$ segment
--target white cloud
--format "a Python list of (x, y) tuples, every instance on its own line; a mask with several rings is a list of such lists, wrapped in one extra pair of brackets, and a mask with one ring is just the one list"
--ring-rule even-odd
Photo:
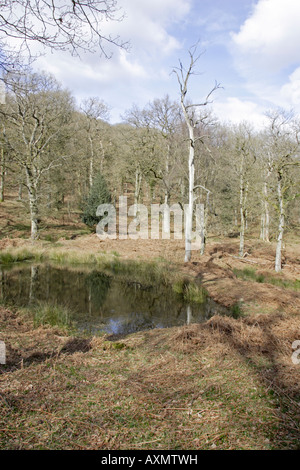
[[(263, 106), (267, 109), (274, 107), (280, 107), (288, 109), (292, 107), (296, 112), (300, 112), (300, 57), (299, 53), (300, 33), (299, 23), (300, 13), (300, 0), (257, 0), (248, 18), (241, 26), (237, 33), (231, 33), (231, 49), (236, 67), (244, 81), (244, 88), (248, 94), (254, 96), (247, 103), (249, 115), (259, 123), (260, 119), (255, 117), (257, 112)], [(260, 103), (257, 109), (250, 106), (251, 101)], [(239, 103), (238, 108), (242, 111)]]
[(291, 107), (298, 108), (298, 111), (300, 111), (300, 67), (298, 67), (289, 77), (289, 82), (284, 85), (281, 89), (281, 95), (284, 101), (288, 103)]
[(180, 47), (176, 38), (167, 32), (168, 27), (179, 21), (183, 21), (190, 10), (192, 0), (120, 0), (119, 5), (126, 13), (124, 20), (118, 23), (109, 23), (103, 24), (103, 31), (112, 34), (118, 34), (123, 38), (128, 39), (131, 43), (133, 53), (141, 53), (143, 50), (143, 55), (164, 54), (168, 54)]
[(238, 124), (245, 121), (246, 122), (252, 123), (254, 127), (258, 128), (262, 128), (266, 122), (266, 119), (264, 115), (264, 109), (256, 103), (252, 101), (246, 100), (242, 100), (238, 98), (234, 97), (228, 97), (226, 100), (217, 102), (217, 100), (214, 104), (213, 110), (216, 115), (222, 122), (229, 123)]
[[(53, 74), (62, 84), (70, 89), (76, 96), (78, 100), (90, 96), (98, 96), (113, 107), (112, 115), (114, 121), (118, 120), (118, 109), (121, 113), (135, 102), (144, 104), (153, 97), (153, 93), (160, 93), (159, 88), (169, 77), (171, 56), (182, 47), (179, 40), (170, 31), (174, 31), (178, 22), (182, 23), (190, 10), (192, 0), (138, 0), (119, 0), (118, 4), (127, 14), (122, 22), (103, 22), (101, 26), (103, 35), (119, 36), (124, 41), (130, 41), (131, 48), (129, 52), (108, 45), (107, 53), (111, 47), (113, 54), (111, 59), (100, 58), (96, 53), (82, 53), (80, 59), (60, 51), (46, 52), (45, 56), (38, 59), (34, 65), (35, 69), (44, 70)], [(34, 53), (40, 51), (40, 45), (33, 43)]]
[(247, 74), (251, 73), (256, 75), (277, 73), (287, 67), (294, 65), (299, 62), (299, 53), (300, 31), (299, 25), (300, 11), (300, 0), (259, 0), (255, 6), (251, 15), (244, 23), (241, 27), (239, 32), (231, 34), (237, 56), (239, 69), (242, 73)]
[(44, 66), (47, 70), (51, 69), (59, 79), (63, 78), (63, 82), (70, 74), (70, 68), (85, 79), (93, 77), (102, 83), (106, 83), (117, 79), (124, 80), (136, 78), (143, 79), (150, 75), (154, 77), (163, 76), (166, 58), (181, 47), (179, 41), (172, 35), (168, 33), (168, 26), (184, 19), (190, 9), (191, 0), (145, 0), (121, 0), (117, 3), (126, 14), (125, 18), (120, 22), (103, 22), (101, 26), (104, 35), (120, 36), (122, 40), (130, 42), (131, 48), (129, 53), (112, 46), (107, 46), (113, 53), (112, 59), (108, 60), (99, 58), (97, 54), (87, 53), (81, 55), (81, 61), (77, 58), (70, 57), (66, 54), (55, 51), (38, 61), (39, 67)]

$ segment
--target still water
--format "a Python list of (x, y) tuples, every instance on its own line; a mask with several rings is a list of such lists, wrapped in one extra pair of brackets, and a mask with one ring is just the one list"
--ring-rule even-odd
[(77, 329), (88, 331), (94, 334), (98, 332), (105, 332), (111, 334), (125, 334), (147, 329), (177, 326), (205, 321), (215, 314), (225, 314), (225, 309), (217, 304), (209, 297), (205, 296), (202, 303), (187, 303), (181, 295), (175, 293), (171, 286), (167, 287), (158, 282), (148, 283), (138, 282), (122, 278), (117, 275), (105, 273), (98, 270), (89, 270), (82, 268), (71, 269), (42, 264), (44, 265), (29, 265), (10, 268), (0, 268), (0, 299), (16, 306), (27, 306), (43, 302), (68, 308), (71, 313), (71, 319)]

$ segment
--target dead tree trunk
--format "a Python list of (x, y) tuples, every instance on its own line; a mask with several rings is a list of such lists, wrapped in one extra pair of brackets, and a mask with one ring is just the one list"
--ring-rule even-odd
[(240, 257), (243, 257), (244, 253), (244, 244), (246, 225), (246, 211), (247, 211), (246, 207), (248, 188), (248, 182), (245, 183), (243, 174), (241, 174), (240, 183), (240, 240), (239, 253)]
[(188, 129), (189, 141), (188, 173), (189, 177), (188, 190), (188, 204), (186, 209), (185, 220), (185, 262), (191, 261), (192, 229), (193, 221), (194, 199), (195, 164), (195, 128), (201, 120), (200, 114), (198, 108), (208, 105), (210, 103), (209, 98), (214, 91), (220, 87), (217, 83), (202, 103), (196, 104), (191, 104), (186, 102), (186, 97), (188, 89), (188, 82), (191, 76), (195, 73), (194, 70), (195, 65), (200, 56), (195, 57), (197, 45), (190, 50), (189, 49), (190, 63), (187, 70), (184, 69), (183, 64), (179, 61), (179, 67), (173, 69), (173, 71), (177, 77), (180, 89), (181, 97), (181, 106), (186, 124)]
[(275, 265), (275, 270), (276, 272), (280, 272), (282, 268), (281, 263), (282, 248), (284, 228), (285, 224), (285, 218), (284, 203), (282, 191), (282, 175), (280, 171), (279, 170), (277, 177), (277, 190), (279, 206), (279, 221), (278, 234), (276, 250)]
[(0, 159), (0, 202), (4, 202), (4, 196), (5, 178), (5, 159), (4, 150), (5, 149), (1, 148)]
[(38, 199), (37, 194), (38, 196), (37, 186), (31, 173), (30, 169), (26, 166), (26, 174), (27, 184), (29, 199), (30, 212), (31, 226), (31, 239), (35, 241), (38, 237), (39, 222)]

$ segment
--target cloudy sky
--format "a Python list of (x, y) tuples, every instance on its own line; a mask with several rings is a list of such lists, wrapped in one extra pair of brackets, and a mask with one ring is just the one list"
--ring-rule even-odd
[(130, 51), (115, 49), (112, 58), (108, 60), (91, 54), (82, 54), (81, 59), (72, 57), (62, 52), (49, 53), (35, 62), (35, 68), (52, 72), (64, 86), (70, 89), (78, 101), (91, 96), (97, 96), (111, 106), (111, 123), (120, 122), (122, 114), (134, 104), (143, 107), (150, 101), (168, 94), (174, 101), (179, 99), (178, 83), (172, 70), (179, 60), (188, 65), (188, 49), (199, 40), (199, 52), (204, 52), (197, 64), (198, 75), (192, 76), (190, 84), (190, 97), (198, 102), (205, 97), (217, 80), (223, 87), (214, 94), (213, 110), (220, 119), (236, 123), (246, 119), (258, 127), (263, 124), (265, 112), (273, 107), (292, 108), (300, 114), (300, 0), (119, 0), (119, 6), (125, 10), (126, 18), (121, 22), (103, 24), (104, 31), (120, 35), (122, 39), (130, 41)]

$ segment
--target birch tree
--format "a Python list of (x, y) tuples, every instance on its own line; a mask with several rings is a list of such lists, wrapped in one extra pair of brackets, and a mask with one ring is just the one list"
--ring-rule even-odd
[[(124, 135), (130, 155), (127, 163), (128, 169), (128, 173), (131, 173), (134, 178), (134, 204), (137, 210), (141, 200), (143, 184), (143, 180), (148, 179), (148, 182), (158, 170), (159, 164), (156, 151), (157, 145), (157, 139), (151, 125), (151, 119), (146, 109), (141, 109), (136, 105), (134, 104), (131, 109), (126, 111), (123, 117), (124, 121), (131, 126)], [(138, 212), (136, 209), (135, 214), (136, 221), (138, 219)]]
[(93, 184), (95, 169), (95, 158), (100, 156), (100, 164), (96, 171), (102, 172), (105, 153), (104, 151), (103, 140), (101, 133), (101, 123), (104, 121), (108, 121), (109, 117), (109, 108), (103, 101), (96, 97), (95, 97), (84, 100), (81, 106), (81, 109), (86, 119), (86, 125), (85, 127), (89, 144), (89, 187), (91, 188)]
[(177, 181), (175, 183), (176, 163), (175, 165), (176, 143), (175, 135), (178, 130), (178, 125), (180, 118), (180, 110), (178, 107), (177, 103), (171, 101), (168, 95), (163, 98), (154, 100), (150, 103), (147, 111), (149, 115), (151, 126), (158, 131), (161, 139), (161, 145), (159, 149), (160, 153), (160, 167), (159, 172), (155, 173), (155, 177), (161, 180), (163, 185), (164, 197), (164, 204), (169, 204), (170, 202), (171, 193)]
[(300, 164), (299, 160), (300, 130), (299, 123), (296, 123), (291, 114), (284, 111), (276, 111), (269, 114), (269, 126), (267, 140), (269, 156), (269, 165), (270, 171), (274, 174), (276, 181), (277, 203), (278, 223), (278, 231), (275, 261), (275, 271), (279, 273), (282, 269), (282, 258), (283, 240), (286, 222), (286, 209), (289, 201), (297, 195), (290, 193), (293, 185), (293, 179), (290, 173), (290, 169)]
[(262, 204), (261, 227), (261, 232), (260, 237), (263, 241), (270, 242), (270, 214), (269, 191), (269, 182), (271, 171), (270, 160), (268, 159), (266, 166), (263, 170), (263, 176), (262, 199)]
[(249, 124), (243, 123), (235, 130), (234, 141), (234, 147), (236, 163), (234, 165), (239, 181), (239, 201), (240, 223), (240, 233), (239, 256), (243, 257), (244, 253), (245, 233), (247, 225), (248, 197), (251, 173), (256, 157), (253, 144), (251, 130)]
[(272, 212), (271, 210), (274, 205), (273, 201), (274, 197), (272, 189), (273, 187), (272, 169), (273, 163), (272, 148), (270, 147), (268, 137), (266, 140), (266, 132), (262, 131), (257, 137), (257, 141), (256, 148), (257, 160), (260, 176), (259, 181), (260, 188), (258, 192), (260, 199), (261, 212), (260, 229), (260, 239), (269, 243), (271, 234), (271, 222)]
[(4, 202), (4, 189), (5, 185), (6, 167), (6, 163), (5, 134), (5, 127), (4, 123), (5, 122), (1, 123), (1, 127), (0, 148), (0, 202)]

